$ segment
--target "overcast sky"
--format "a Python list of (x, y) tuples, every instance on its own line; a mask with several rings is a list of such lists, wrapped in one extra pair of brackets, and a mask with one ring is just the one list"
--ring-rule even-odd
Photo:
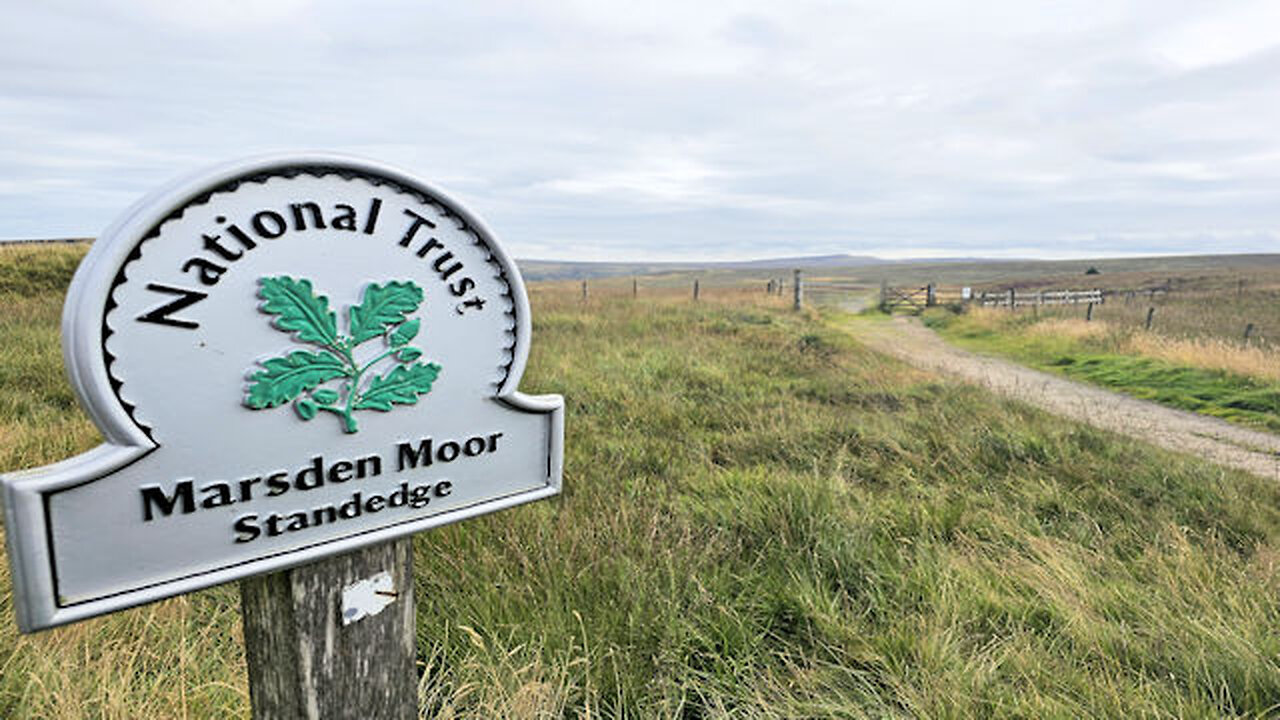
[(521, 257), (580, 259), (684, 259), (758, 257), (843, 252), (889, 256), (1079, 256), (1213, 252), (1275, 252), (1280, 231), (1280, 2), (1030, 2), (707, 2), (482, 2), (251, 0), (43, 1), (7, 3), (0, 31), (0, 238), (94, 235), (139, 196), (170, 179), (227, 159), (280, 150), (327, 150), (357, 154), (403, 167), (451, 192), (487, 221), (510, 251)]

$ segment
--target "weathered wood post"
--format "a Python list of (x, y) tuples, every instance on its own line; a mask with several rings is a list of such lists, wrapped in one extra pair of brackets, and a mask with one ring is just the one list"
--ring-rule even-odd
[(699, 300), (700, 292), (700, 283), (698, 279), (694, 279), (692, 295), (695, 302)]
[(414, 720), (417, 716), (416, 640), (412, 569), (412, 539), (402, 538), (284, 571), (242, 580), (240, 590), (252, 714), (256, 720), (358, 717)]
[(584, 279), (581, 283), (581, 298), (584, 303), (588, 300), (588, 281)]
[(1090, 301), (1087, 306), (1086, 315), (1086, 322), (1091, 322), (1094, 308), (1094, 302)]
[(798, 269), (793, 271), (794, 283), (794, 294), (793, 309), (797, 311), (801, 310), (803, 306), (803, 296), (802, 271)]
[(632, 295), (634, 301), (638, 296), (638, 279), (633, 278), (632, 285)]
[(933, 307), (937, 305), (935, 286), (932, 282), (926, 285), (926, 307)]
[(1016, 289), (1011, 287), (1008, 292), (1008, 304), (1011, 312), (1016, 310)]
[(1145, 322), (1144, 329), (1148, 331), (1151, 329), (1152, 325), (1153, 318), (1155, 311), (1155, 307), (1151, 306), (1147, 312)]
[(1255, 327), (1253, 323), (1247, 323), (1244, 332), (1243, 340), (1247, 345), (1251, 337)]

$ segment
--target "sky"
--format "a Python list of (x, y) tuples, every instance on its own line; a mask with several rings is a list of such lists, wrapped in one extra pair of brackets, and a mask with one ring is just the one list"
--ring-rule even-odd
[(94, 236), (141, 195), (175, 178), (231, 159), (279, 151), (342, 151), (399, 166), (445, 190), (481, 216), (516, 257), (579, 260), (734, 259), (841, 253), (887, 257), (1067, 257), (1277, 251), (1280, 219), (1280, 2), (985, 0), (981, 2), (632, 1), (467, 2), (279, 0), (43, 0), (8, 4), (0, 38), (0, 238)]

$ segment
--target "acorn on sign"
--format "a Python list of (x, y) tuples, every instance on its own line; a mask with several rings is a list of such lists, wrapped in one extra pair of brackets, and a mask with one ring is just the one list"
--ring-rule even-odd
[(305, 399), (298, 399), (295, 404), (296, 413), (305, 421), (309, 421), (315, 417), (317, 413), (317, 407), (315, 403)]

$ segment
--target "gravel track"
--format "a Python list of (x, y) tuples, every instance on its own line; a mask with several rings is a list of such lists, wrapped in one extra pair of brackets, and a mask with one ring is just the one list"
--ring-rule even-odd
[(1216, 463), (1246, 471), (1265, 478), (1280, 479), (1280, 436), (1246, 429), (1221, 420), (1155, 404), (1017, 365), (1005, 360), (975, 354), (949, 345), (914, 318), (896, 317), (889, 322), (862, 325), (867, 331), (857, 334), (870, 348), (896, 357), (925, 370), (952, 376), (1072, 419), (1177, 451), (1193, 454)]

